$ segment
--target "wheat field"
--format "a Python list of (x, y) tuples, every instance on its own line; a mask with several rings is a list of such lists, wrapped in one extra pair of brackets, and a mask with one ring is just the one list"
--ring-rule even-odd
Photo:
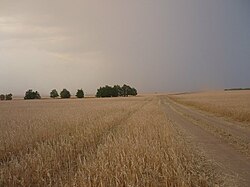
[(194, 93), (188, 94), (172, 95), (170, 98), (180, 103), (185, 105), (194, 107), (223, 117), (227, 117), (240, 122), (244, 122), (249, 123), (250, 121), (250, 91), (246, 90), (248, 91), (228, 91), (208, 92)]
[(0, 130), (0, 186), (212, 186), (225, 184), (220, 175), (215, 171), (212, 164), (186, 144), (186, 142), (178, 131), (167, 119), (160, 105), (159, 98), (155, 96), (145, 96), (143, 97), (136, 97), (108, 99), (86, 99), (24, 101), (4, 102), (0, 104)]

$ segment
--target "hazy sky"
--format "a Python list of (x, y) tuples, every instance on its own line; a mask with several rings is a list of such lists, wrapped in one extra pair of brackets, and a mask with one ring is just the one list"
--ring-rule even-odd
[(250, 87), (250, 0), (244, 0), (98, 0), (0, 0), (0, 93), (6, 93), (23, 94), (27, 89), (31, 88), (39, 91), (43, 94), (47, 94), (54, 88), (60, 90), (65, 87), (74, 93), (77, 88), (82, 88), (88, 93), (95, 93), (97, 87), (107, 84), (121, 84), (126, 83), (137, 88), (140, 92), (183, 91), (213, 89), (228, 87)]

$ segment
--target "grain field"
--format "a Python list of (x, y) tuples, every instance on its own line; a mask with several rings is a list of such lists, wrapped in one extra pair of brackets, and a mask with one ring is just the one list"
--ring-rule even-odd
[(211, 92), (195, 93), (187, 94), (173, 95), (171, 98), (176, 101), (180, 103), (185, 105), (194, 107), (220, 116), (230, 118), (237, 121), (249, 123), (250, 121), (250, 91), (248, 90), (246, 91), (227, 91)]
[(161, 107), (159, 98), (155, 96), (146, 96), (142, 97), (136, 97), (108, 99), (61, 100), (18, 101), (0, 103), (0, 130), (0, 186), (205, 186), (224, 185), (224, 179), (214, 168), (212, 164), (190, 146), (187, 143), (165, 114)]

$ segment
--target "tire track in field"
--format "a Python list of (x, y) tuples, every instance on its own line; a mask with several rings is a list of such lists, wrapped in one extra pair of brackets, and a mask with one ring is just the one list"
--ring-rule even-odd
[(171, 104), (172, 108), (185, 117), (189, 120), (192, 120), (194, 124), (195, 124), (208, 131), (212, 133), (219, 138), (223, 139), (235, 149), (243, 154), (249, 158), (250, 158), (250, 130), (232, 122), (225, 121), (218, 117), (211, 115), (207, 115), (197, 110), (191, 109), (187, 107), (175, 102), (170, 99), (169, 101)]
[[(134, 113), (135, 113), (140, 109), (142, 108), (152, 100), (151, 98), (148, 98), (142, 102), (144, 103), (139, 105), (136, 108), (126, 113), (119, 119), (113, 122), (114, 124), (111, 126), (101, 134), (97, 137), (97, 143), (94, 145), (92, 145), (96, 147), (95, 148), (93, 152), (91, 152), (91, 158), (92, 162), (94, 160), (96, 155), (97, 155), (98, 147), (104, 144), (105, 144), (107, 137), (112, 134), (115, 134), (116, 130), (122, 125), (126, 124), (126, 123)], [(91, 161), (88, 161), (88, 163), (89, 165)]]
[[(187, 117), (191, 113), (185, 110), (182, 110), (183, 113), (178, 112), (178, 107), (172, 101), (167, 98), (162, 98), (162, 103), (164, 107), (166, 114), (167, 118), (169, 118), (176, 126), (178, 128), (184, 131), (187, 135), (191, 136), (191, 141), (196, 145), (202, 150), (204, 151), (206, 157), (215, 161), (226, 174), (235, 176), (239, 179), (237, 181), (239, 186), (250, 186), (250, 163), (246, 156), (242, 154), (237, 151), (223, 139), (218, 137), (200, 125), (197, 125), (197, 120), (195, 124), (194, 120)], [(199, 116), (200, 124), (205, 121), (212, 125), (214, 124), (221, 123), (220, 121), (216, 121), (215, 117), (212, 122), (204, 117), (197, 114), (195, 117)], [(224, 129), (229, 127), (223, 125)], [(191, 114), (194, 115), (194, 113)]]
[[(28, 154), (32, 154), (36, 149), (38, 149), (41, 144), (46, 144), (51, 142), (60, 135), (61, 135), (61, 131), (59, 130), (56, 134), (52, 134), (51, 136), (45, 138), (41, 138), (34, 142), (31, 143), (33, 144), (24, 145), (18, 149), (14, 149), (16, 150), (5, 152), (7, 153), (0, 154), (0, 170), (2, 166), (9, 162), (13, 159), (17, 158), (22, 155)], [(109, 123), (115, 123), (106, 129), (102, 129), (104, 130), (99, 134), (98, 134), (96, 138), (98, 142), (98, 144), (102, 144), (101, 143), (109, 133), (115, 130), (119, 124), (126, 120), (130, 115), (141, 107), (145, 105), (146, 103), (150, 101), (149, 98), (145, 98), (147, 99), (143, 100), (143, 104), (136, 104), (139, 106), (137, 106), (131, 111), (125, 112), (122, 117), (123, 118), (113, 120)], [(86, 145), (86, 147), (91, 147), (94, 145), (90, 144), (92, 145)], [(105, 117), (113, 114), (106, 114), (105, 116), (101, 116), (104, 117)], [(96, 119), (99, 120), (102, 117), (97, 117)]]
[[(94, 163), (98, 152), (99, 147), (104, 144), (106, 143), (106, 141), (110, 134), (115, 134), (116, 130), (122, 125), (126, 124), (126, 121), (136, 112), (149, 102), (152, 100), (149, 98), (147, 98), (142, 101), (142, 103), (136, 103), (132, 108), (127, 110), (118, 117), (109, 122), (108, 125), (99, 132), (98, 133), (93, 135), (91, 141), (87, 141), (83, 146), (81, 152), (75, 152), (70, 155), (70, 157), (61, 158), (59, 161), (65, 163), (61, 165), (60, 171), (60, 175), (65, 175), (65, 180), (70, 183), (70, 178), (66, 177), (69, 176), (64, 174), (70, 172), (76, 173), (80, 166), (84, 168), (85, 164), (89, 165)], [(4, 173), (4, 169), (8, 168), (8, 166), (9, 162), (3, 162), (0, 166), (0, 172), (1, 174), (1, 168)], [(30, 152), (31, 157), (36, 157), (35, 152), (37, 151), (34, 149)], [(50, 141), (46, 141), (41, 144), (50, 144)], [(79, 142), (72, 142), (72, 146), (73, 148), (75, 143), (76, 144)], [(19, 154), (12, 157), (17, 157), (22, 154), (21, 153)], [(52, 171), (57, 168), (52, 167), (51, 170)], [(71, 166), (70, 171), (68, 167), (70, 164)], [(53, 171), (51, 176), (52, 179), (53, 177)], [(33, 173), (37, 172), (34, 169)], [(44, 177), (47, 179), (48, 175)], [(20, 158), (21, 161), (24, 158)]]

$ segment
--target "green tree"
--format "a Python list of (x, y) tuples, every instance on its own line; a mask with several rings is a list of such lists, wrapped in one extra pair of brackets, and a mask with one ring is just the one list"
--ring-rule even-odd
[(57, 98), (59, 95), (56, 89), (53, 89), (50, 93), (50, 97), (53, 98)]
[(96, 97), (117, 97), (118, 95), (117, 90), (113, 87), (107, 85), (104, 87), (100, 87), (97, 91)]
[(118, 97), (123, 96), (123, 89), (118, 85), (114, 85), (113, 90), (114, 88), (114, 92), (117, 98), (117, 96), (120, 96)]
[(131, 88), (130, 86), (124, 84), (121, 88), (119, 85), (114, 85), (113, 87), (106, 85), (105, 87), (101, 87), (97, 90), (96, 97), (112, 97), (125, 96), (123, 97), (130, 95), (136, 96), (137, 94), (137, 90), (135, 88)]
[(12, 100), (12, 96), (14, 96), (10, 93), (11, 94), (7, 94), (5, 98), (7, 99), (5, 100)]
[(96, 97), (102, 97), (103, 88), (101, 87), (98, 89), (97, 90)]
[(131, 87), (125, 84), (122, 86), (123, 94), (123, 96), (126, 97), (129, 95), (130, 95), (131, 91)]
[(137, 94), (137, 90), (134, 88), (131, 89), (131, 94), (132, 96), (136, 96)]
[(0, 100), (5, 100), (5, 95), (3, 94), (0, 95)]
[(34, 91), (31, 89), (27, 91), (26, 91), (24, 99), (26, 100), (31, 99), (41, 99), (41, 97), (39, 93), (40, 92)]
[(61, 98), (70, 98), (71, 96), (70, 92), (66, 89), (63, 89), (60, 94)]
[(76, 95), (77, 98), (84, 98), (84, 91), (82, 89), (78, 89)]

